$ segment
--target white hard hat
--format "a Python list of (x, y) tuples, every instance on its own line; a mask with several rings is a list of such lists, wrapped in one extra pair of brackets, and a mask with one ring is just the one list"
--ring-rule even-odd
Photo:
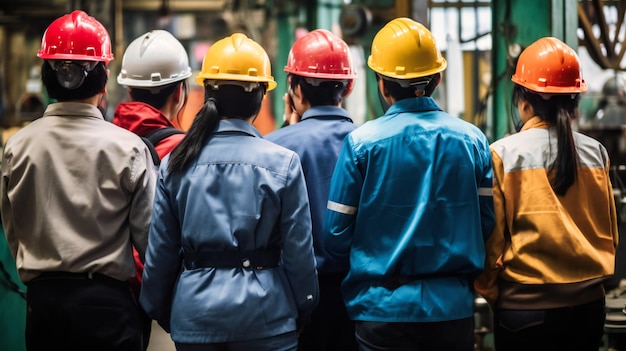
[(191, 76), (192, 74), (187, 53), (182, 44), (170, 33), (164, 30), (153, 30), (135, 39), (127, 48), (123, 57), (121, 71), (117, 78), (117, 82), (121, 85), (132, 87), (145, 88), (150, 88), (162, 86), (182, 80)]

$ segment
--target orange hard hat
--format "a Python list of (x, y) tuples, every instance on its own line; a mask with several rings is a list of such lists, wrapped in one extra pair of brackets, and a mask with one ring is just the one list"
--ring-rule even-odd
[(513, 82), (535, 92), (550, 94), (581, 93), (587, 91), (588, 87), (582, 76), (581, 66), (577, 53), (571, 48), (559, 39), (552, 37), (545, 37), (536, 41), (526, 48), (521, 54), (518, 59), (515, 73), (511, 79)]

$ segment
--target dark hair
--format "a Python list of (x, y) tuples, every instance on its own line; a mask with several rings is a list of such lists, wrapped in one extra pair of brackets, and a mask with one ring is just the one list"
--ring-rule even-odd
[(290, 85), (293, 90), (296, 86), (300, 85), (304, 99), (308, 101), (311, 106), (320, 106), (331, 105), (336, 106), (341, 102), (345, 93), (349, 86), (349, 82), (345, 81), (334, 81), (330, 80), (321, 82), (317, 87), (307, 82), (305, 77), (290, 74)]
[(217, 128), (221, 117), (230, 118), (247, 119), (258, 114), (267, 86), (263, 85), (247, 93), (242, 86), (228, 85), (219, 85), (219, 89), (215, 90), (205, 85), (204, 105), (196, 115), (193, 122), (182, 141), (172, 150), (169, 161), (168, 168), (169, 172), (183, 171), (188, 168), (193, 160), (197, 158), (202, 148), (210, 138)]
[(557, 154), (554, 162), (550, 167), (550, 182), (552, 187), (557, 195), (564, 195), (577, 178), (577, 173), (579, 164), (577, 151), (571, 126), (571, 122), (578, 117), (578, 106), (580, 99), (580, 94), (553, 94), (550, 98), (546, 100), (542, 96), (516, 84), (513, 89), (512, 96), (512, 106), (518, 106), (518, 101), (523, 100), (529, 103), (532, 107), (536, 116), (556, 127), (558, 141), (557, 142)]
[[(415, 92), (415, 88), (409, 87), (402, 87), (398, 82), (382, 78), (377, 74), (377, 79), (383, 79), (383, 83), (389, 94), (392, 97), (397, 101), (409, 98), (413, 98), (416, 97)], [(425, 86), (424, 91), (424, 96), (431, 96), (438, 84), (440, 79), (440, 72), (430, 76), (430, 82)]]
[(41, 70), (42, 82), (50, 98), (60, 101), (83, 100), (94, 96), (101, 92), (107, 84), (108, 78), (107, 70), (103, 62), (99, 62), (93, 70), (87, 74), (82, 84), (76, 89), (67, 89), (60, 84), (57, 79), (56, 72), (47, 61), (43, 61)]
[(187, 80), (182, 80), (184, 81), (180, 81), (161, 86), (159, 92), (153, 92), (152, 88), (131, 87), (127, 87), (132, 100), (145, 103), (157, 109), (161, 109), (164, 105), (170, 95), (182, 84), (184, 89), (187, 89)]

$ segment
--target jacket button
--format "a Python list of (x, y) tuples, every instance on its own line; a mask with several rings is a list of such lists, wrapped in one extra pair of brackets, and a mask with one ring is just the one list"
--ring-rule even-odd
[(246, 268), (250, 267), (251, 263), (249, 259), (245, 259), (242, 261), (242, 265), (245, 269)]

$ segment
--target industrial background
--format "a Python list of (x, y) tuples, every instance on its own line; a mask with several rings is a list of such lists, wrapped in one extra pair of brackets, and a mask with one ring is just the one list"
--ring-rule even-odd
[[(388, 21), (397, 17), (410, 17), (421, 22), (431, 29), (449, 64), (435, 98), (445, 110), (480, 127), (492, 142), (512, 132), (510, 94), (512, 87), (511, 78), (517, 57), (526, 46), (543, 36), (558, 37), (577, 50), (583, 64), (583, 75), (590, 87), (581, 102), (580, 116), (574, 128), (599, 140), (609, 149), (612, 165), (612, 181), (621, 219), (625, 223), (626, 181), (626, 86), (624, 54), (626, 50), (625, 0), (310, 0), (0, 0), (0, 146), (16, 130), (40, 116), (50, 101), (42, 87), (39, 74), (41, 62), (36, 56), (44, 30), (55, 18), (79, 8), (95, 17), (108, 28), (113, 42), (115, 59), (110, 65), (111, 77), (117, 77), (125, 47), (135, 38), (150, 29), (165, 29), (173, 33), (186, 47), (194, 70), (199, 71), (204, 54), (213, 42), (235, 32), (243, 32), (263, 46), (269, 54), (278, 88), (269, 93), (256, 124), (263, 134), (282, 125), (282, 97), (287, 88), (284, 67), (290, 47), (299, 35), (313, 29), (324, 28), (339, 34), (351, 47), (359, 75), (352, 93), (345, 102), (345, 107), (359, 124), (382, 114), (373, 73), (366, 64), (374, 34)], [(605, 350), (626, 350), (626, 316), (622, 311), (626, 305), (626, 288), (619, 283), (626, 278), (626, 245), (621, 245), (618, 251), (615, 277), (608, 287)], [(477, 350), (492, 350), (487, 306), (477, 298)], [(191, 99), (175, 122), (182, 129), (188, 128), (202, 102), (202, 87), (195, 85), (193, 75), (190, 79), (192, 90)], [(107, 87), (108, 99), (107, 118), (111, 118), (116, 105), (126, 99), (126, 91), (111, 78)], [(156, 332), (150, 350), (174, 350), (168, 335)]]

